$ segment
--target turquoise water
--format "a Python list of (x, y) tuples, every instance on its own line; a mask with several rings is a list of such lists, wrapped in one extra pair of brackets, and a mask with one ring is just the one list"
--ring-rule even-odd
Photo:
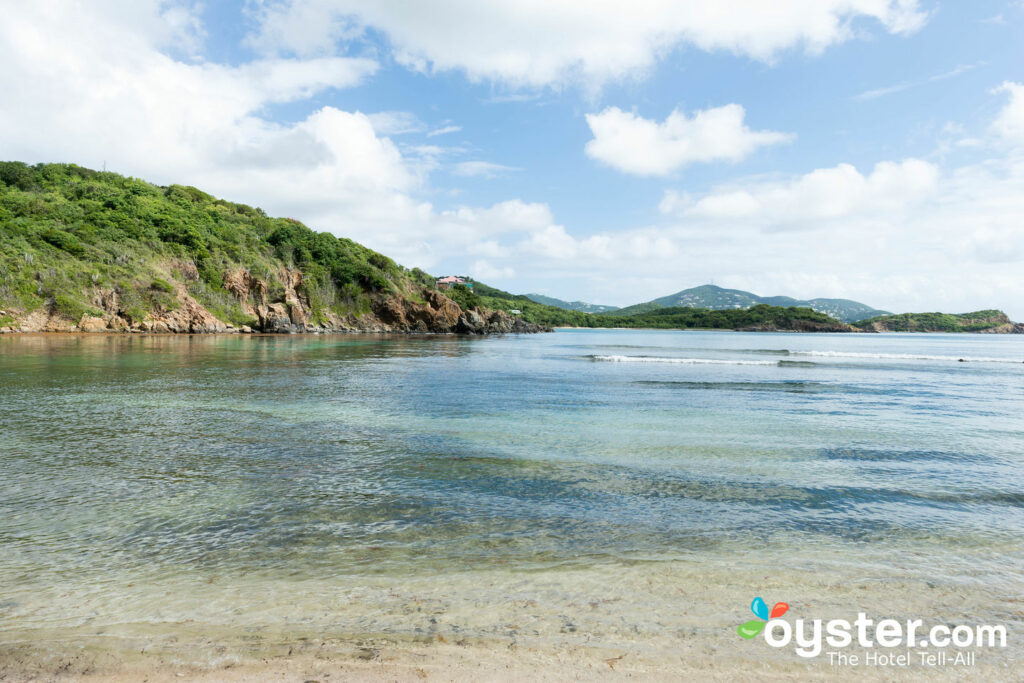
[[(683, 582), (708, 605), (700, 628), (734, 622), (759, 581), (789, 595), (831, 595), (837, 610), (854, 604), (835, 587), (869, 583), (870, 607), (903, 611), (956, 608), (973, 619), (1019, 623), (1024, 569), (1024, 335), (815, 335), (617, 330), (564, 330), (551, 334), (487, 338), (331, 336), (8, 336), (0, 339), (0, 639), (57, 633), (61, 638), (165, 628), (187, 621), (228, 629), (239, 624), (286, 634), (302, 622), (319, 631), (413, 633), (424, 626), (409, 616), (395, 590), (446, 576), (448, 626), (484, 636), (500, 631), (478, 609), (556, 586), (563, 596), (607, 584), (609, 571), (624, 583), (615, 618), (671, 643), (675, 631), (647, 622), (658, 595), (630, 598), (630, 581)], [(296, 605), (337, 597), (334, 614), (299, 618)], [(562, 604), (535, 615), (538, 625), (573, 611)], [(594, 623), (593, 632), (613, 633), (607, 623)]]

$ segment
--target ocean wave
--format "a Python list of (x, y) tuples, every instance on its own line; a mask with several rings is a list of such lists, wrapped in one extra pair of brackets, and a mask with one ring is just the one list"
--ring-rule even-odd
[(835, 351), (790, 351), (790, 355), (796, 355), (818, 357), (890, 360), (922, 360), (956, 362), (1003, 363), (1022, 363), (1022, 360), (1010, 358), (981, 357), (914, 354), (884, 353), (870, 353)]
[(697, 365), (748, 365), (771, 366), (777, 365), (778, 361), (765, 361), (695, 358), (664, 357), (658, 356), (636, 356), (614, 355), (592, 355), (588, 357), (594, 361), (617, 362), (650, 363), (657, 363)]

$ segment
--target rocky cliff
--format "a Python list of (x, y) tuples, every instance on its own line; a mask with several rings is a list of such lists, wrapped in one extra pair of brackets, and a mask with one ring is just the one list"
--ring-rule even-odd
[[(224, 286), (236, 299), (241, 310), (252, 319), (253, 325), (236, 326), (218, 318), (188, 293), (187, 283), (173, 283), (173, 304), (169, 306), (158, 305), (141, 317), (130, 312), (123, 304), (121, 293), (115, 289), (96, 289), (91, 302), (95, 310), (74, 321), (52, 307), (43, 307), (28, 313), (16, 310), (0, 311), (0, 317), (7, 320), (0, 333), (21, 332), (125, 332), (148, 333), (338, 333), (358, 332), (387, 333), (439, 333), (472, 334), (530, 333), (551, 331), (550, 327), (530, 323), (499, 310), (491, 310), (481, 307), (464, 310), (454, 301), (438, 291), (424, 287), (419, 293), (423, 301), (415, 301), (399, 296), (382, 296), (372, 300), (368, 311), (358, 314), (324, 313), (314, 322), (308, 297), (303, 293), (301, 271), (284, 269), (278, 275), (278, 281), (284, 284), (283, 301), (269, 301), (267, 283), (243, 268), (224, 274)], [(177, 272), (183, 272), (186, 278), (199, 278), (193, 266), (177, 264)]]

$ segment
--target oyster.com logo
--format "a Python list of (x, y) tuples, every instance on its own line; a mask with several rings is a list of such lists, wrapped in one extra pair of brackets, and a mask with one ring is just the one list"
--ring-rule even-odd
[[(780, 618), (788, 612), (790, 605), (779, 601), (770, 609), (762, 597), (755, 597), (751, 604), (751, 612), (757, 617), (738, 626), (737, 631), (742, 638), (749, 640), (761, 635), (768, 645), (775, 648), (794, 646), (795, 653), (802, 658), (813, 658), (825, 654), (832, 665), (871, 666), (909, 666), (914, 659), (924, 666), (975, 665), (976, 649), (1007, 648), (1007, 630), (1006, 625), (941, 623), (928, 627), (922, 619), (908, 619), (901, 621), (890, 618), (876, 620), (861, 611), (855, 619), (797, 619), (792, 623)], [(858, 648), (858, 652), (850, 652), (847, 648)]]
[(788, 611), (789, 607), (788, 603), (780, 602), (776, 603), (773, 608), (769, 611), (767, 604), (762, 597), (757, 597), (752, 601), (751, 608), (752, 613), (759, 618), (748, 621), (740, 625), (737, 630), (740, 636), (746, 639), (751, 639), (759, 635), (769, 620), (778, 618), (782, 616)]

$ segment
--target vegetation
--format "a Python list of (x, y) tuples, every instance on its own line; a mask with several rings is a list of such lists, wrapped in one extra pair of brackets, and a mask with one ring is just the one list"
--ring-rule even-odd
[(66, 164), (27, 165), (19, 162), (0, 162), (0, 310), (29, 312), (44, 307), (76, 320), (84, 313), (98, 314), (95, 298), (100, 290), (114, 290), (132, 317), (140, 317), (157, 306), (169, 311), (177, 305), (175, 293), (179, 284), (220, 319), (242, 325), (251, 322), (223, 286), (225, 273), (242, 266), (267, 283), (271, 301), (280, 301), (285, 290), (280, 278), (284, 267), (302, 270), (304, 292), (315, 316), (330, 309), (340, 314), (367, 311), (372, 296), (391, 293), (411, 294), (434, 279), (420, 270), (407, 271), (389, 258), (352, 241), (313, 231), (292, 218), (270, 218), (260, 209), (219, 199), (195, 188), (176, 185), (161, 187), (136, 179)]
[(741, 290), (727, 289), (712, 285), (703, 285), (678, 292), (649, 302), (638, 304), (604, 314), (617, 315), (631, 315), (648, 312), (665, 307), (683, 307), (723, 310), (747, 308), (760, 304), (781, 307), (793, 307), (810, 308), (847, 323), (889, 313), (852, 300), (820, 298), (807, 300), (799, 300), (786, 296), (763, 297)]
[(803, 323), (816, 323), (840, 325), (839, 321), (809, 308), (771, 306), (758, 304), (746, 309), (715, 310), (689, 307), (657, 307), (630, 314), (606, 313), (592, 314), (540, 304), (525, 296), (512, 294), (474, 281), (474, 291), (483, 305), (489, 308), (505, 310), (521, 310), (520, 316), (528, 322), (558, 327), (694, 329), (734, 329), (758, 326), (773, 326), (782, 329), (795, 329)]
[[(303, 275), (300, 293), (309, 301), (313, 323), (330, 311), (341, 315), (367, 313), (374, 298), (395, 295), (422, 302), (425, 288), (434, 287), (434, 277), (419, 269), (407, 270), (390, 259), (351, 240), (313, 231), (292, 218), (270, 218), (260, 209), (219, 199), (195, 188), (178, 185), (161, 187), (140, 180), (66, 164), (29, 165), (0, 162), (0, 309), (9, 323), (12, 311), (23, 314), (42, 308), (76, 321), (83, 315), (101, 315), (102, 296), (117, 294), (123, 314), (135, 322), (155, 310), (170, 311), (179, 306), (181, 291), (186, 291), (221, 320), (238, 325), (253, 324), (225, 285), (225, 276), (242, 267), (267, 284), (269, 302), (284, 301), (286, 269), (299, 269)], [(550, 306), (476, 282), (472, 290), (458, 285), (446, 293), (464, 309), (479, 307), (518, 312), (525, 321), (549, 326), (688, 328), (730, 329), (759, 325), (789, 328), (799, 322), (836, 322), (827, 316), (809, 309), (756, 305), (748, 309), (712, 310), (689, 307), (661, 307), (626, 316), (626, 310), (600, 315)]]
[(1011, 324), (1010, 319), (1001, 311), (992, 309), (960, 314), (951, 314), (935, 312), (923, 313), (907, 313), (875, 317), (855, 323), (858, 328), (902, 332), (977, 332)]
[(659, 328), (670, 329), (736, 329), (760, 326), (776, 327), (780, 329), (797, 329), (799, 325), (806, 323), (820, 323), (840, 326), (839, 321), (809, 308), (771, 306), (764, 304), (757, 304), (748, 309), (717, 310), (685, 307), (668, 307), (626, 316), (605, 315), (595, 316), (601, 327)]

